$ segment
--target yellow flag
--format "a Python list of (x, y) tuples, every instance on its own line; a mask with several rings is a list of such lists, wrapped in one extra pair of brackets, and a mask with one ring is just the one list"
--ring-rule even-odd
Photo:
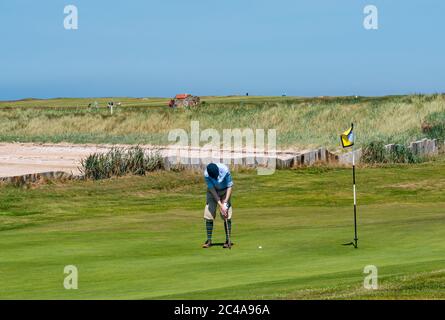
[(351, 125), (351, 128), (346, 131), (342, 134), (341, 135), (341, 141), (343, 148), (345, 148), (350, 147), (354, 145), (354, 140), (353, 125)]

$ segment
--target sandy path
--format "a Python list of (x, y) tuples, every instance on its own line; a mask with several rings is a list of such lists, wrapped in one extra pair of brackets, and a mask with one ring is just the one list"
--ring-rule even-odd
[[(8, 177), (34, 173), (38, 173), (52, 171), (64, 171), (69, 173), (78, 174), (79, 172), (78, 168), (82, 159), (95, 152), (106, 152), (114, 146), (108, 145), (95, 145), (55, 144), (14, 143), (0, 143), (0, 177)], [(189, 151), (190, 157), (199, 157), (200, 153), (200, 149), (192, 148), (163, 147), (146, 145), (141, 147), (147, 150), (158, 150), (163, 156), (170, 155), (178, 155), (185, 150)], [(234, 158), (242, 156), (244, 151), (244, 156), (258, 154), (258, 151), (247, 152), (242, 150), (236, 150), (231, 154)], [(304, 151), (288, 150), (277, 151), (277, 155), (285, 156), (288, 154), (295, 154)], [(117, 145), (120, 147), (129, 147), (125, 145)]]
[(62, 171), (77, 174), (81, 159), (85, 157), (89, 154), (98, 151), (96, 147), (82, 146), (56, 145), (20, 144), (11, 144), (0, 144), (0, 177), (4, 177), (51, 171)]

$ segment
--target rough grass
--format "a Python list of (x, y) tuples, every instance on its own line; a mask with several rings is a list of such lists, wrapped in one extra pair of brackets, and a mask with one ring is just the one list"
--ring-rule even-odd
[[(361, 168), (357, 171), (359, 227), (359, 249), (340, 246), (353, 238), (350, 177), (350, 169), (334, 168), (318, 168), (283, 170), (271, 176), (257, 176), (254, 171), (235, 172), (233, 240), (236, 246), (230, 251), (217, 247), (206, 250), (199, 248), (206, 235), (202, 218), (205, 197), (205, 187), (201, 172), (154, 172), (142, 177), (136, 176), (97, 181), (77, 181), (44, 184), (28, 189), (0, 186), (0, 235), (2, 242), (0, 273), (0, 298), (51, 299), (153, 299), (157, 298), (222, 299), (444, 299), (445, 195), (443, 191), (445, 161), (436, 161), (414, 165), (396, 165), (373, 168)], [(363, 289), (363, 268), (370, 264), (378, 266), (380, 290), (368, 291)], [(79, 290), (63, 290), (63, 267), (71, 263), (79, 268)], [(222, 223), (217, 221), (214, 237), (216, 243), (224, 239)]]
[[(0, 102), (0, 141), (97, 143), (160, 144), (168, 144), (168, 132), (173, 129), (183, 128), (190, 132), (190, 121), (195, 120), (200, 122), (200, 129), (214, 128), (220, 131), (234, 128), (277, 129), (279, 147), (289, 147), (302, 148), (324, 146), (334, 149), (338, 148), (338, 134), (349, 126), (351, 121), (355, 122), (359, 145), (375, 141), (382, 141), (386, 143), (406, 143), (431, 135), (431, 132), (422, 132), (422, 124), (445, 114), (445, 99), (443, 95), (412, 95), (373, 98), (359, 97), (314, 98), (276, 97), (203, 97), (204, 104), (200, 107), (192, 110), (171, 110), (166, 106), (168, 99), (145, 99), (113, 98), (115, 102), (122, 101), (122, 106), (117, 108), (112, 116), (104, 105), (112, 98), (94, 99), (76, 99), (30, 100), (14, 102)], [(87, 105), (97, 99), (102, 108), (98, 110), (88, 110)]]
[(153, 152), (146, 154), (143, 149), (138, 146), (128, 148), (113, 148), (105, 153), (94, 153), (81, 160), (81, 165), (79, 168), (81, 174), (84, 178), (97, 180), (102, 179), (106, 179), (112, 177), (118, 177), (126, 175), (144, 175), (149, 172), (163, 169), (164, 165), (162, 157), (159, 153)]

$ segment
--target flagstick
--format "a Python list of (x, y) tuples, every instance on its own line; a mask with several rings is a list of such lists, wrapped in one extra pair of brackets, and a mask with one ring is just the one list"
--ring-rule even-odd
[[(353, 172), (353, 187), (354, 207), (354, 230), (355, 234), (354, 239), (354, 248), (357, 248), (358, 246), (357, 226), (357, 213), (356, 206), (357, 208), (356, 201), (356, 186), (355, 167), (355, 157), (354, 146), (353, 146), (352, 150), (352, 154)], [(355, 137), (354, 135), (354, 139), (355, 141)]]
[[(347, 131), (341, 135), (341, 140), (343, 148), (346, 148), (352, 146), (352, 158), (353, 180), (353, 190), (354, 212), (354, 240), (353, 242), (342, 244), (346, 246), (352, 245), (356, 248), (358, 248), (358, 244), (357, 221), (357, 207), (356, 186), (355, 163), (355, 136), (353, 132), (354, 124), (351, 124), (351, 129)], [(353, 138), (351, 140), (350, 134)]]

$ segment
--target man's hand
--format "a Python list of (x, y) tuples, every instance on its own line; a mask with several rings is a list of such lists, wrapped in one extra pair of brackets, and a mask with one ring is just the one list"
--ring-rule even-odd
[(229, 216), (229, 205), (228, 207), (227, 202), (224, 202), (221, 207), (221, 212), (224, 218), (227, 219)]
[(227, 204), (227, 202), (225, 202), (220, 204), (220, 208), (221, 212), (224, 217), (225, 218), (227, 219), (228, 218), (228, 214), (229, 208)]

